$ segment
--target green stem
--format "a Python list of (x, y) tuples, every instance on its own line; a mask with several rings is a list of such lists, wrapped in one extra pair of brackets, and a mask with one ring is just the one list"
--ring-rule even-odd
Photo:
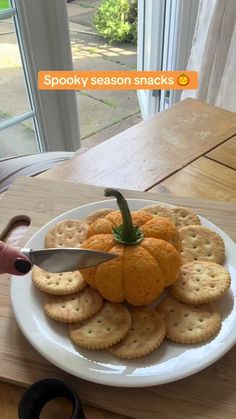
[(131, 214), (127, 202), (121, 193), (117, 190), (109, 188), (105, 188), (105, 196), (108, 197), (112, 196), (116, 198), (123, 220), (123, 224), (117, 228), (113, 228), (113, 233), (116, 240), (121, 243), (130, 244), (137, 244), (143, 239), (143, 235), (141, 231), (138, 227), (133, 225)]

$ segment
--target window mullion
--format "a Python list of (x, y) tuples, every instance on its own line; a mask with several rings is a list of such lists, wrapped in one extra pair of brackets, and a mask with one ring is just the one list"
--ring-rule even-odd
[(11, 127), (19, 123), (25, 122), (24, 121), (34, 117), (35, 116), (35, 112), (33, 111), (31, 111), (26, 113), (7, 119), (4, 121), (0, 123), (0, 130)]
[(63, 150), (72, 151), (80, 148), (79, 124), (76, 97), (76, 93), (72, 91), (39, 91), (37, 85), (38, 70), (73, 70), (66, 3), (64, 0), (17, 0), (15, 4), (21, 40), (24, 50), (28, 79), (32, 93), (32, 100), (34, 104), (37, 116), (38, 128), (42, 142), (42, 151), (48, 151)]
[(4, 20), (9, 18), (13, 16), (13, 14), (14, 16), (16, 12), (15, 8), (12, 7), (12, 8), (7, 9), (1, 12), (0, 13), (0, 20)]

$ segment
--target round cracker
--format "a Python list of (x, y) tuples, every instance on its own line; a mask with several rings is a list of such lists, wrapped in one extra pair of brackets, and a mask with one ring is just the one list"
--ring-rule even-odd
[(146, 355), (152, 352), (160, 346), (165, 337), (166, 331), (165, 323), (163, 319), (159, 316), (157, 312), (153, 310), (137, 309), (131, 311), (131, 315), (132, 321), (130, 330), (125, 338), (120, 342), (112, 347), (108, 348), (108, 351), (119, 358), (128, 359), (138, 358)]
[(197, 225), (193, 225), (191, 226), (186, 226), (179, 229), (179, 231), (182, 243), (182, 247), (181, 256), (183, 264), (194, 261), (206, 261), (213, 262), (221, 264), (224, 262), (225, 254), (225, 248), (223, 239), (215, 232), (205, 227)]
[(188, 263), (182, 266), (181, 269), (180, 275), (177, 281), (171, 286), (170, 291), (174, 298), (181, 302), (193, 304), (201, 304), (217, 300), (229, 289), (231, 281), (230, 279), (230, 275), (225, 268), (221, 265), (211, 262), (198, 261)]
[(150, 205), (145, 207), (140, 210), (145, 211), (154, 216), (158, 216), (164, 217), (171, 218), (171, 216), (170, 207), (168, 207), (164, 205), (158, 204), (153, 204), (155, 205)]
[(119, 304), (115, 304), (106, 302), (98, 313), (91, 318), (83, 322), (78, 323), (74, 325), (70, 325), (69, 330), (70, 337), (73, 342), (80, 347), (87, 349), (104, 349), (115, 344), (124, 338), (130, 329), (131, 323), (131, 317), (129, 311), (123, 306)]
[(193, 225), (200, 225), (201, 223), (199, 218), (194, 212), (187, 208), (181, 207), (174, 207), (170, 209), (170, 212), (171, 218), (177, 229), (178, 229), (184, 226)]
[(85, 221), (81, 220), (69, 219), (70, 220), (65, 220), (58, 223), (49, 229), (45, 237), (44, 243), (46, 248), (70, 247), (80, 247), (81, 243), (86, 239), (87, 229), (88, 231), (88, 225)]
[(34, 265), (32, 272), (32, 280), (36, 287), (42, 291), (49, 294), (56, 295), (67, 295), (72, 294), (81, 290), (85, 288), (86, 284), (81, 273), (78, 270), (74, 271), (58, 273), (51, 273), (40, 268)]
[(167, 330), (166, 337), (175, 342), (186, 344), (192, 344), (201, 342), (207, 340), (219, 332), (221, 325), (221, 319), (219, 314), (212, 303), (197, 305), (189, 305), (179, 302), (172, 297), (168, 297), (156, 309), (163, 317), (166, 323)]
[(190, 209), (182, 207), (170, 207), (162, 205), (151, 205), (143, 208), (141, 209), (153, 215), (154, 216), (158, 216), (165, 217), (171, 219), (171, 220), (178, 229), (184, 226), (191, 225), (197, 225), (201, 224), (199, 217), (192, 211)]
[(99, 209), (94, 211), (88, 215), (85, 219), (86, 223), (89, 225), (96, 221), (98, 219), (103, 218), (110, 213), (115, 211), (114, 209), (106, 208), (102, 209)]
[(87, 286), (85, 289), (75, 294), (67, 296), (54, 296), (46, 297), (43, 307), (47, 315), (54, 320), (65, 323), (72, 323), (85, 320), (89, 318), (99, 311), (103, 303), (103, 299), (97, 291)]

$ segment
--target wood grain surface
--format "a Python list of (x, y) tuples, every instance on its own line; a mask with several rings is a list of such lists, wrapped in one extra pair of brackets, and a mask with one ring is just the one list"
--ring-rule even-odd
[[(23, 395), (26, 389), (13, 384), (6, 383), (0, 382), (0, 414), (1, 419), (16, 419), (17, 417), (18, 407), (19, 401)], [(40, 419), (69, 419), (72, 411), (70, 403), (65, 400), (59, 400), (61, 401), (56, 400), (49, 403), (43, 410), (42, 414), (40, 415)], [(84, 404), (83, 408), (86, 419), (129, 419), (129, 417), (100, 409), (90, 406)]]
[(207, 157), (208, 157), (233, 169), (236, 169), (236, 135), (229, 140), (223, 144), (211, 151), (211, 152), (207, 153)]
[(66, 181), (121, 188), (129, 188), (135, 190), (147, 190), (188, 164), (211, 150), (236, 134), (236, 114), (205, 104), (193, 99), (187, 99), (148, 120), (134, 126), (88, 151), (71, 159), (52, 169), (39, 175), (41, 178), (54, 179), (62, 179)]
[(227, 201), (236, 201), (236, 170), (230, 168), (205, 157), (201, 157), (192, 163), (162, 182), (150, 189), (149, 192), (170, 193), (176, 196), (185, 196), (193, 198), (197, 198)]
[[(57, 376), (63, 378), (76, 389), (83, 403), (119, 414), (141, 419), (153, 419), (159, 417), (163, 419), (211, 419), (234, 418), (236, 410), (236, 347), (227, 353), (223, 358), (204, 370), (192, 376), (177, 382), (150, 388), (121, 388), (109, 387), (83, 381), (59, 370), (39, 355), (31, 346), (23, 336), (19, 330), (10, 307), (9, 286), (9, 277), (1, 274), (0, 283), (0, 368), (1, 380), (24, 386), (44, 377), (51, 376)], [(103, 199), (103, 189), (90, 186), (56, 182), (41, 179), (23, 178), (17, 180), (1, 201), (0, 214), (0, 231), (6, 231), (6, 224), (11, 224), (11, 219), (20, 214), (25, 218), (30, 219), (30, 226), (26, 232), (21, 244), (24, 244), (35, 231), (52, 218), (61, 213), (74, 207), (87, 203)], [(129, 198), (146, 198), (190, 207), (216, 224), (236, 241), (236, 203), (201, 201), (188, 198), (175, 197), (167, 195), (139, 193), (132, 191), (128, 191), (124, 194)], [(113, 418), (112, 414), (104, 412), (104, 416), (100, 416), (101, 409), (94, 414), (88, 410), (88, 418)]]

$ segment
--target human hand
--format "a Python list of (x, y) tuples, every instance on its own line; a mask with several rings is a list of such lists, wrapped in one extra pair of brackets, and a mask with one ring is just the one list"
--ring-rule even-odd
[(28, 272), (29, 272), (32, 266), (30, 261), (16, 249), (8, 245), (1, 241), (0, 242), (0, 273), (7, 273), (17, 275), (24, 275)]

